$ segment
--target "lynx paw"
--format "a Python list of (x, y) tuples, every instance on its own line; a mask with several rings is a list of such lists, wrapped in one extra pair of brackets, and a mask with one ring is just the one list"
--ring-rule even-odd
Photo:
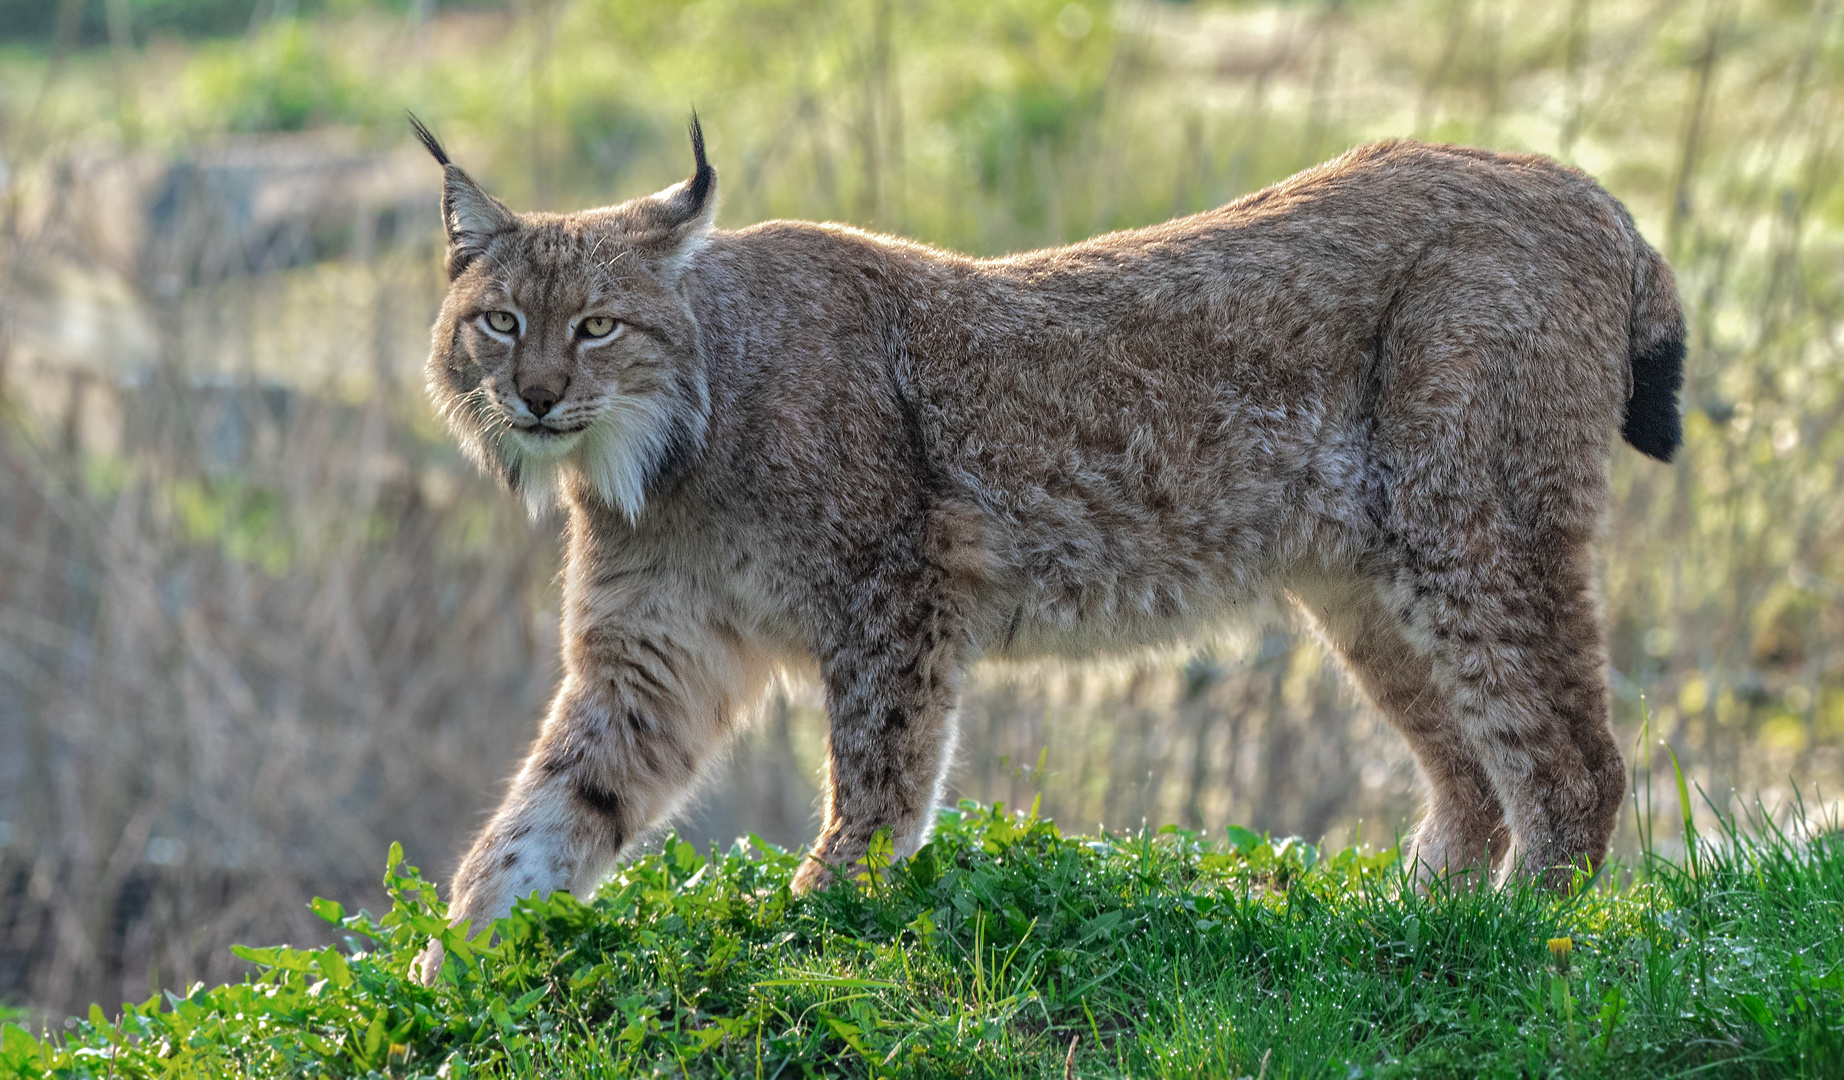
[(410, 974), (413, 979), (426, 987), (433, 986), (439, 977), (445, 957), (445, 951), (439, 939), (432, 938), (427, 946), (411, 965)]
[(815, 854), (809, 854), (803, 862), (790, 887), (795, 895), (802, 895), (815, 891), (824, 891), (830, 888), (836, 879), (836, 869)]

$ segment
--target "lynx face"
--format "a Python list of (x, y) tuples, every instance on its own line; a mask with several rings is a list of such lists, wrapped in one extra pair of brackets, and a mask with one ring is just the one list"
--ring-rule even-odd
[(534, 517), (546, 511), (565, 484), (583, 484), (631, 519), (638, 518), (648, 493), (695, 457), (702, 443), (709, 406), (704, 377), (695, 362), (697, 329), (678, 287), (685, 261), (709, 227), (714, 202), (708, 164), (694, 178), (647, 198), (568, 215), (514, 213), (479, 189), (458, 167), (448, 163), (443, 215), (450, 245), (450, 291), (437, 324), (428, 373), (433, 394), (458, 439), (477, 463), (523, 494)]

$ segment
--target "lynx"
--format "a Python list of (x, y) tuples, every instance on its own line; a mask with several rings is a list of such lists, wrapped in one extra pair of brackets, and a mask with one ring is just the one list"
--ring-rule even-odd
[(443, 168), (449, 292), (434, 329), (427, 376), (436, 404), (470, 457), (539, 510), (557, 504), (567, 516), (562, 681), (532, 749), (454, 879), (452, 918), (481, 926), (530, 892), (590, 890), (626, 848), (679, 806), (786, 664), (818, 670), (830, 720), (821, 827), (795, 888), (826, 888), (886, 828), (899, 858), (924, 844), (955, 740), (954, 711), (962, 674), (980, 657), (1076, 656), (1170, 641), (1205, 630), (1255, 599), (1286, 596), (1311, 618), (1361, 690), (1412, 744), (1431, 792), (1411, 853), (1422, 878), (1525, 874), (1557, 889), (1604, 857), (1626, 785), (1608, 714), (1592, 555), (1614, 432), (1661, 461), (1677, 448), (1684, 326), (1672, 274), (1617, 201), (1584, 174), (1545, 159), (1402, 141), (1368, 145), (1213, 211), (1053, 249), (982, 260), (840, 225), (775, 220), (733, 232), (713, 227), (718, 181), (692, 119), (693, 176), (656, 194), (573, 214), (515, 213), (476, 185), (420, 123), (415, 132)]

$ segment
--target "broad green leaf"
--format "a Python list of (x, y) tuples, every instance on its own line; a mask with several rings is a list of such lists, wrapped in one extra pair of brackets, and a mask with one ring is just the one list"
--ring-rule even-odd
[(9, 1023), (0, 1026), (0, 1062), (20, 1076), (44, 1076), (43, 1048), (25, 1029)]
[(241, 945), (233, 944), (230, 949), (234, 955), (247, 961), (266, 967), (278, 967), (277, 958), (282, 951), (282, 947), (254, 948)]
[(1116, 910), (1103, 913), (1085, 922), (1078, 932), (1079, 939), (1085, 943), (1100, 938), (1111, 938), (1114, 931), (1125, 917), (1121, 911)]
[(387, 1031), (384, 1012), (380, 1011), (373, 1019), (365, 1033), (363, 1043), (363, 1055), (367, 1066), (375, 1065), (385, 1042)]
[(334, 947), (330, 947), (317, 953), (317, 962), (321, 970), (334, 985), (343, 989), (352, 985), (353, 978), (349, 967), (343, 955)]

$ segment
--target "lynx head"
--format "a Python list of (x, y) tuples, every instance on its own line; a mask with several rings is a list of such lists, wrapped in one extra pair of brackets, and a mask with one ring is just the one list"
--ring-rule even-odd
[(715, 209), (715, 173), (706, 160), (701, 130), (694, 115), (690, 131), (697, 169), (689, 179), (657, 193), (613, 206), (568, 214), (514, 213), (454, 165), (426, 127), (410, 117), (419, 139), (446, 171), (442, 204), (449, 290), (436, 326), (427, 375), (435, 402), (471, 459), (525, 496), (534, 517), (543, 512), (566, 484), (599, 497), (635, 521), (650, 494), (694, 461), (703, 446), (710, 400), (697, 346), (697, 328), (680, 282), (692, 255), (708, 240)]

